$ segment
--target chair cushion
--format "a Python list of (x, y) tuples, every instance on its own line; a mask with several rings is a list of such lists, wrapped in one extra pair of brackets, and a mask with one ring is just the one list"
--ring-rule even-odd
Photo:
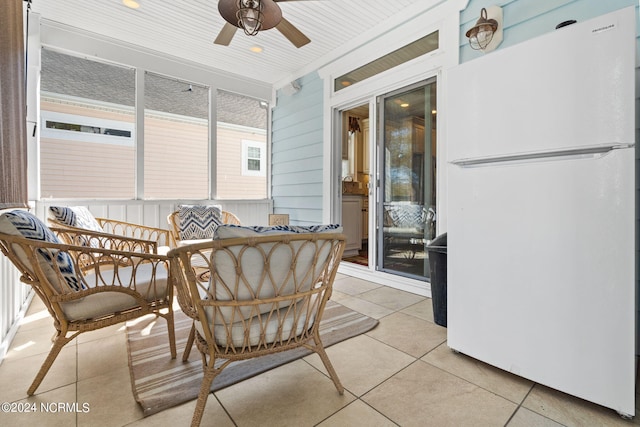
[(169, 246), (160, 246), (158, 247), (157, 248), (157, 254), (165, 256), (171, 249), (171, 247)]
[[(294, 337), (301, 334), (304, 330), (306, 326), (312, 325), (315, 318), (315, 311), (312, 311), (307, 323), (307, 313), (303, 312), (298, 319), (295, 319), (295, 311), (291, 310), (286, 305), (270, 315), (264, 314), (252, 317), (248, 324), (245, 320), (239, 321), (229, 325), (216, 324), (213, 331), (216, 344), (222, 347), (231, 346), (235, 347), (254, 346), (261, 343), (261, 334), (264, 328), (264, 338), (263, 343), (271, 343), (281, 338), (286, 341), (290, 337)], [(195, 322), (195, 326), (201, 336), (205, 336), (200, 322)], [(248, 333), (244, 332), (248, 329)]]
[[(213, 286), (215, 279), (215, 289), (212, 293), (218, 301), (229, 301), (233, 299), (247, 301), (256, 298), (264, 299), (309, 290), (319, 276), (330, 253), (330, 245), (324, 245), (317, 254), (316, 246), (306, 241), (297, 241), (292, 243), (296, 253), (295, 265), (290, 247), (286, 245), (280, 245), (276, 242), (265, 242), (260, 244), (260, 248), (249, 248), (243, 244), (227, 247), (227, 251), (217, 251), (211, 264), (215, 266), (215, 271), (210, 277), (209, 287)], [(342, 227), (336, 224), (312, 226), (288, 226), (256, 227), (225, 224), (218, 227), (214, 239), (241, 238), (263, 235), (284, 235), (294, 233), (315, 233), (324, 232), (341, 233)], [(218, 313), (220, 317), (216, 321), (225, 323), (236, 321), (241, 317), (246, 319), (255, 314), (256, 307), (245, 306), (235, 313), (231, 307), (222, 307)], [(257, 307), (259, 314), (271, 311), (271, 304), (263, 304)], [(236, 285), (238, 268), (242, 269), (242, 280)], [(211, 320), (212, 310), (207, 310), (207, 315)], [(286, 307), (289, 303), (281, 303), (281, 307)], [(242, 258), (237, 260), (241, 251), (243, 251)], [(312, 272), (305, 277), (311, 267)], [(293, 263), (293, 274), (290, 273)]]
[[(155, 282), (152, 278), (154, 265), (150, 263), (141, 263), (134, 267), (120, 267), (116, 269), (102, 269), (99, 275), (86, 275), (85, 280), (91, 288), (114, 284), (119, 284), (125, 287), (133, 287), (135, 278), (135, 289), (148, 303), (164, 298), (167, 294), (168, 272), (162, 263), (158, 265), (155, 272)], [(140, 305), (133, 297), (124, 293), (116, 292), (105, 292), (88, 295), (80, 300), (60, 304), (68, 320), (93, 319), (116, 312), (125, 310)]]
[[(0, 232), (10, 235), (19, 236), (32, 240), (42, 241), (56, 243), (61, 243), (57, 237), (42, 221), (32, 214), (26, 211), (20, 210), (14, 210), (0, 214)], [(39, 256), (38, 262), (45, 276), (58, 291), (63, 293), (68, 290), (59, 284), (54, 263), (58, 266), (61, 274), (69, 288), (75, 291), (84, 288), (77, 276), (70, 255), (65, 252), (55, 252), (55, 260), (51, 256), (52, 252), (40, 249), (37, 252)], [(31, 271), (35, 271), (28, 258), (22, 249), (17, 249), (16, 253), (21, 262), (27, 266)]]
[(181, 240), (177, 242), (177, 246), (180, 247), (193, 244), (197, 244), (211, 241), (212, 239), (211, 237), (204, 239), (203, 239)]
[(68, 226), (86, 229), (94, 231), (103, 232), (104, 231), (91, 212), (84, 206), (69, 207), (55, 206), (51, 206), (49, 209), (50, 214), (58, 221)]
[(179, 205), (178, 216), (179, 236), (180, 240), (207, 239), (212, 237), (217, 226), (222, 224), (222, 210), (220, 205)]

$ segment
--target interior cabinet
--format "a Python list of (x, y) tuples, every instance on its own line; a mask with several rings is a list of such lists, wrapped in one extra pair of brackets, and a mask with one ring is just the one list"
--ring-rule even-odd
[(344, 256), (353, 256), (358, 254), (362, 247), (362, 223), (363, 213), (362, 215), (363, 199), (361, 196), (357, 196), (343, 195), (342, 206), (342, 220), (343, 232), (346, 237), (346, 243)]

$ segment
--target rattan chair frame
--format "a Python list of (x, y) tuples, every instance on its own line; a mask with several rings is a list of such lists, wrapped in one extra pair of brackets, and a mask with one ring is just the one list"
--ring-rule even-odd
[[(168, 215), (167, 220), (170, 227), (173, 241), (177, 243), (181, 242), (180, 235), (181, 230), (179, 216), (179, 210), (177, 210)], [(188, 359), (196, 337), (194, 325), (193, 327), (192, 325), (182, 357), (183, 361), (187, 361)], [(228, 211), (221, 210), (221, 219), (222, 223), (226, 224), (241, 225), (239, 218), (234, 214)]]
[[(196, 345), (202, 356), (204, 375), (191, 425), (199, 427), (213, 380), (233, 361), (249, 359), (303, 347), (318, 354), (339, 393), (343, 395), (344, 389), (325, 351), (319, 332), (319, 325), (326, 304), (332, 292), (333, 284), (345, 245), (345, 235), (333, 233), (289, 233), (256, 237), (215, 240), (178, 247), (168, 253), (175, 282), (177, 299), (183, 312), (200, 325), (195, 334)], [(235, 343), (229, 338), (232, 327), (243, 326), (244, 343)], [(216, 262), (221, 256), (229, 259), (235, 273), (221, 272)], [(249, 341), (249, 331), (257, 322), (260, 333), (259, 340), (256, 344)], [(293, 320), (293, 330), (288, 333), (284, 332), (287, 315)], [(313, 254), (313, 261), (305, 263), (301, 261), (303, 252)], [(200, 271), (203, 262), (208, 263), (209, 275), (203, 275)], [(257, 256), (263, 258), (263, 266), (254, 260)], [(251, 277), (260, 277), (251, 284)], [(229, 297), (219, 298), (220, 292)], [(225, 331), (224, 337), (219, 336), (221, 330)], [(243, 259), (252, 256), (252, 262)], [(216, 367), (219, 358), (223, 362)], [(275, 330), (275, 335), (267, 338)], [(253, 296), (247, 298), (247, 292)]]
[[(29, 397), (34, 394), (62, 349), (69, 342), (82, 333), (93, 331), (150, 314), (164, 318), (167, 322), (170, 353), (172, 358), (176, 357), (173, 303), (173, 281), (166, 256), (140, 251), (109, 249), (84, 245), (74, 245), (54, 243), (28, 239), (24, 237), (0, 233), (0, 249), (21, 272), (20, 280), (33, 288), (34, 292), (43, 302), (52, 318), (56, 331), (50, 351), (27, 391)], [(134, 298), (137, 304), (121, 311), (100, 315), (100, 317), (76, 320), (69, 320), (63, 309), (63, 304), (81, 300), (87, 296), (105, 292), (124, 293)], [(71, 289), (64, 278), (57, 263), (50, 263), (57, 279), (52, 282), (45, 273), (39, 262), (42, 258), (55, 259), (60, 252), (68, 253), (72, 261), (78, 281), (85, 284), (88, 288), (78, 291)], [(145, 276), (146, 281), (151, 279), (153, 294), (143, 295), (136, 290), (136, 283), (142, 279), (138, 268), (143, 264), (151, 264), (151, 277)], [(165, 292), (158, 293), (155, 283), (156, 274), (160, 268), (167, 268), (168, 281)], [(52, 229), (64, 241), (72, 241), (79, 238), (78, 232), (62, 229)], [(135, 274), (125, 283), (118, 273), (123, 266), (131, 267)], [(113, 281), (95, 286), (106, 269), (110, 269)], [(135, 240), (128, 243), (121, 243), (120, 247), (139, 244)], [(112, 238), (113, 247), (118, 247)], [(128, 238), (120, 237), (123, 242)], [(64, 236), (65, 232), (73, 234)]]
[[(172, 248), (176, 246), (176, 242), (173, 234), (170, 230), (117, 220), (99, 217), (94, 217), (105, 233), (135, 239), (155, 242), (155, 251), (152, 253), (157, 253), (158, 247), (165, 246)], [(48, 221), (50, 226), (85, 232), (86, 229), (67, 225), (49, 216)]]

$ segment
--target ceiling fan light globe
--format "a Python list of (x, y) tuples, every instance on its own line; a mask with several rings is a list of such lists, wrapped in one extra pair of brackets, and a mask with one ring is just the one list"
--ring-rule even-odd
[(238, 26), (244, 30), (245, 34), (250, 35), (256, 35), (261, 30), (264, 17), (262, 10), (261, 0), (238, 0), (238, 10), (236, 14), (238, 22)]

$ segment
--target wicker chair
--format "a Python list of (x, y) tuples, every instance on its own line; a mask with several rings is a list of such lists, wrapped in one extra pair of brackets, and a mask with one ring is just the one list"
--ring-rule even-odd
[[(31, 286), (44, 303), (53, 320), (56, 333), (53, 339), (53, 346), (27, 392), (28, 396), (33, 395), (63, 347), (81, 333), (99, 329), (150, 314), (163, 317), (167, 322), (171, 357), (176, 358), (173, 311), (172, 306), (173, 288), (166, 256), (145, 252), (139, 241), (111, 235), (108, 239), (65, 229), (50, 229), (36, 217), (25, 211), (12, 211), (0, 214), (0, 249), (21, 272), (21, 281)], [(54, 231), (65, 241), (82, 241), (82, 245), (61, 244)], [(103, 247), (108, 240), (109, 250)]]
[[(186, 243), (181, 237), (181, 227), (179, 213), (180, 215), (180, 210), (176, 210), (170, 214), (167, 219), (172, 232), (172, 238), (177, 244)], [(220, 209), (220, 222), (224, 224), (230, 224), (241, 225), (240, 221), (236, 215), (230, 212)], [(209, 207), (202, 206), (202, 208), (207, 208)], [(209, 238), (212, 236), (207, 236), (205, 237)]]
[(51, 226), (79, 231), (91, 230), (93, 232), (99, 232), (141, 240), (154, 242), (154, 248), (153, 253), (160, 253), (165, 254), (168, 250), (176, 245), (173, 235), (169, 230), (160, 228), (105, 218), (95, 217), (89, 212), (87, 208), (81, 206), (69, 207), (51, 206), (48, 210), (48, 221)]
[[(305, 347), (318, 354), (340, 394), (345, 391), (325, 351), (319, 335), (319, 323), (332, 290), (333, 283), (345, 244), (345, 235), (334, 233), (290, 233), (216, 240), (179, 247), (169, 252), (172, 274), (175, 280), (178, 301), (183, 311), (195, 321), (196, 345), (202, 356), (204, 375), (191, 425), (199, 426), (213, 379), (233, 361), (248, 359), (301, 347)], [(201, 274), (201, 265), (207, 265), (208, 274)]]

